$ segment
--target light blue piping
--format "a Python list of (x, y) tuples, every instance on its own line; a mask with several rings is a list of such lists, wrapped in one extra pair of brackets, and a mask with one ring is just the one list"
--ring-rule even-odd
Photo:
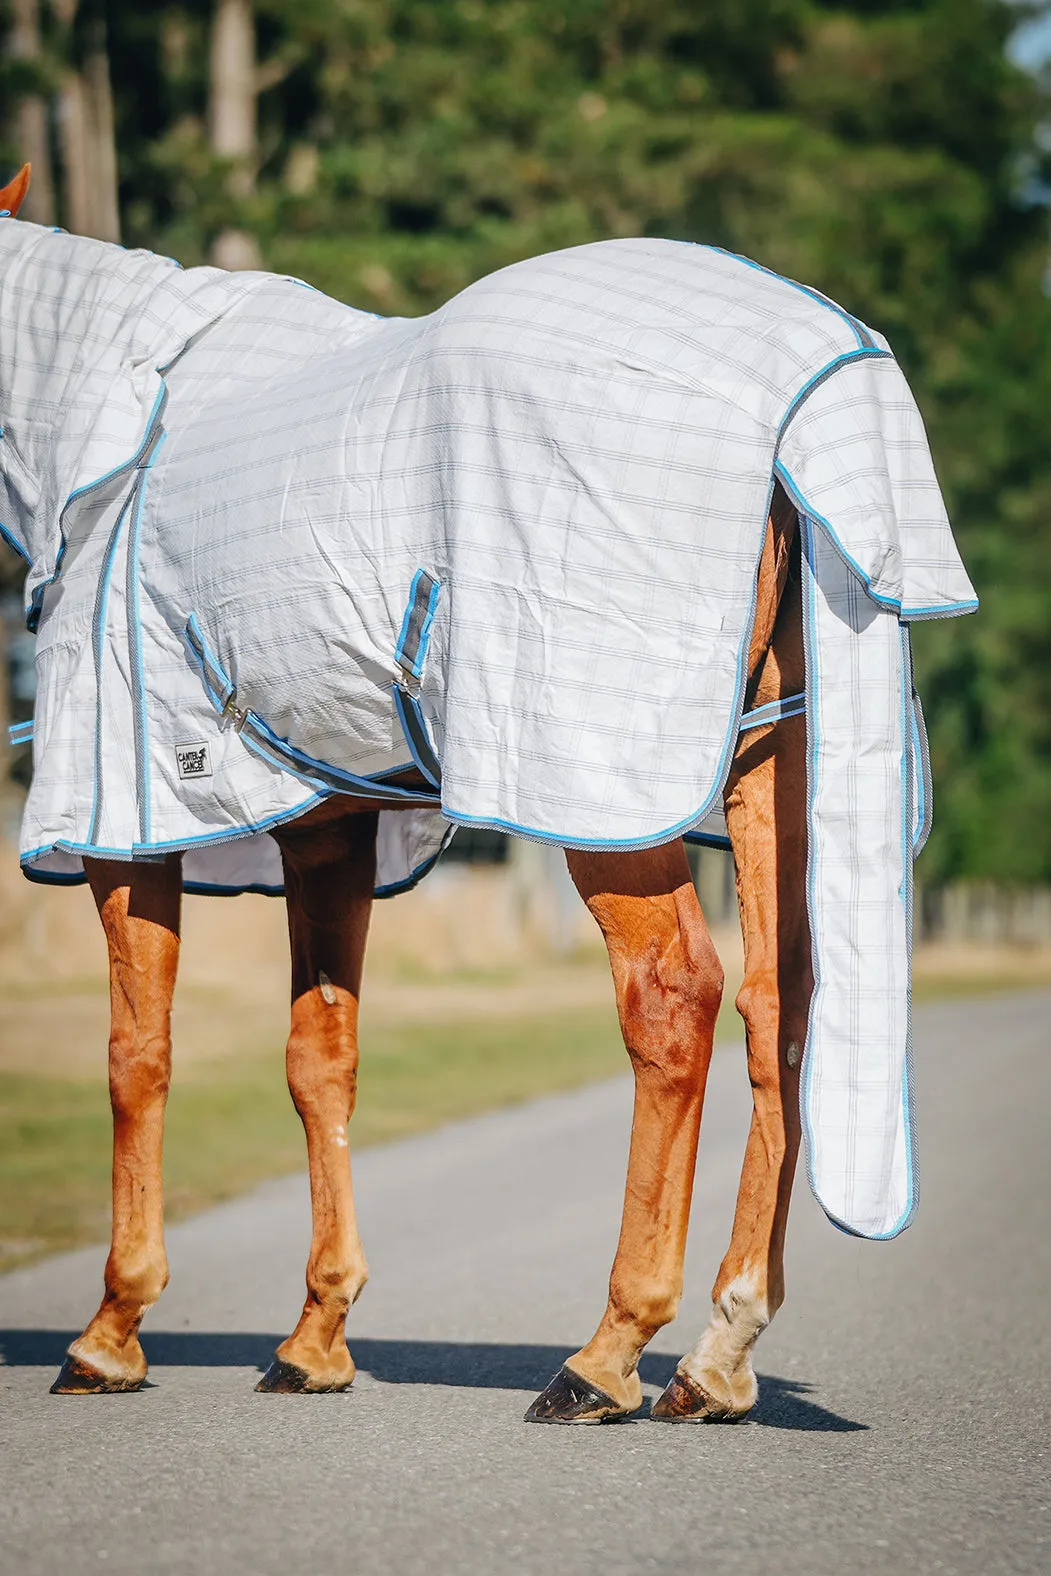
[(914, 1219), (919, 1203), (919, 1180), (918, 1157), (915, 1140), (915, 1111), (913, 1085), (912, 1022), (911, 1001), (912, 974), (913, 868), (912, 785), (915, 777), (911, 755), (912, 734), (910, 725), (915, 723), (915, 714), (911, 702), (913, 686), (909, 632), (904, 626), (900, 626), (901, 698), (900, 720), (902, 745), (901, 768), (901, 834), (902, 882), (900, 893), (905, 913), (907, 961), (906, 997), (906, 1038), (902, 1074), (902, 1105), (906, 1162), (907, 1189), (905, 1210), (897, 1223), (881, 1239), (886, 1240), (900, 1234)]
[(729, 249), (703, 244), (704, 249), (729, 257), (751, 268), (788, 285), (797, 290), (838, 316), (850, 326), (856, 337), (859, 345), (867, 348), (872, 345), (871, 335), (858, 321), (842, 307), (817, 291)]
[(918, 795), (916, 826), (913, 848), (914, 859), (925, 847), (933, 822), (933, 790), (930, 771), (929, 744), (919, 694), (913, 689), (911, 709), (913, 740), (915, 755), (914, 779), (917, 785)]
[(729, 837), (721, 834), (692, 831), (683, 834), (683, 842), (704, 847), (711, 847), (731, 853), (733, 845)]
[(570, 839), (496, 818), (473, 817), (451, 810), (442, 802), (442, 814), (454, 824), (508, 832), (530, 840), (575, 849), (623, 849), (627, 851), (657, 846), (685, 833), (707, 815), (723, 790), (731, 763), (730, 758), (739, 736), (743, 696), (747, 681), (747, 661), (757, 605), (759, 569), (766, 538), (766, 523), (769, 518), (774, 482), (772, 475), (763, 516), (763, 525), (753, 571), (750, 607), (743, 628), (737, 660), (737, 674), (729, 722), (711, 790), (699, 809), (669, 828), (639, 839)]
[(894, 359), (892, 352), (874, 346), (857, 348), (834, 358), (808, 380), (792, 399), (779, 425), (775, 446), (775, 458), (779, 450), (782, 439), (789, 424), (814, 389), (829, 378), (844, 365), (867, 359)]
[[(411, 585), (395, 652), (395, 660), (403, 670), (417, 680), (422, 676), (434, 619), (441, 591), (441, 582), (421, 568), (414, 575)], [(441, 792), (440, 767), (433, 749), (420, 702), (404, 685), (396, 681), (393, 690), (394, 705), (406, 744), (417, 768), (432, 787)], [(405, 649), (417, 600), (421, 579), (426, 574), (431, 581), (426, 612), (421, 623), (414, 660), (406, 661)], [(424, 761), (410, 725), (410, 714), (431, 757), (430, 761)]]
[(264, 759), (274, 757), (274, 763), (312, 785), (328, 787), (331, 794), (341, 791), (312, 773), (322, 772), (351, 788), (370, 790), (365, 794), (359, 793), (358, 797), (370, 797), (395, 803), (409, 801), (422, 809), (438, 803), (435, 797), (421, 790), (400, 788), (388, 783), (380, 783), (371, 778), (359, 776), (309, 756), (278, 736), (255, 712), (249, 710), (240, 736), (245, 744)]
[(32, 742), (34, 731), (34, 720), (30, 720), (8, 726), (8, 744), (13, 747)]
[(149, 474), (168, 435), (162, 428), (139, 475), (129, 531), (128, 558), (128, 600), (130, 648), (136, 718), (137, 766), (141, 841), (145, 847), (151, 844), (151, 786), (150, 751), (141, 617), (140, 613), (139, 554), (141, 522)]
[(130, 850), (103, 847), (93, 843), (76, 843), (61, 839), (27, 852), (20, 858), (23, 866), (56, 851), (61, 851), (83, 856), (109, 857), (126, 862), (134, 862), (137, 855), (183, 851), (192, 848), (235, 841), (267, 831), (272, 827), (298, 818), (319, 803), (332, 796), (330, 791), (322, 790), (313, 794), (288, 810), (278, 812), (258, 822), (216, 832), (160, 843), (154, 843), (146, 847), (135, 843)]
[[(821, 951), (815, 889), (814, 812), (818, 754), (820, 741), (818, 712), (816, 707), (817, 689), (814, 596), (815, 578), (812, 535), (809, 516), (799, 513), (799, 528), (801, 543), (803, 594), (803, 615), (802, 622), (808, 704), (806, 711), (807, 808), (807, 859), (806, 896), (811, 944), (813, 986), (808, 1012), (808, 1023), (802, 1058), (799, 1099), (807, 1177), (812, 1194), (821, 1203), (816, 1186), (812, 1158), (814, 1139), (809, 1114), (809, 1097), (812, 1062), (813, 1028), (817, 1001), (824, 987), (820, 966)], [(827, 1217), (841, 1229), (851, 1234), (845, 1225), (829, 1213), (822, 1202)]]
[(153, 440), (156, 420), (167, 395), (167, 387), (163, 382), (157, 395), (142, 439), (130, 457), (98, 478), (72, 491), (68, 496), (61, 512), (63, 515), (69, 506), (82, 496), (99, 488), (136, 465), (146, 451), (148, 444)]
[(423, 760), (416, 746), (406, 715), (407, 709), (412, 708), (416, 723), (429, 743), (425, 720), (419, 702), (407, 693), (396, 683), (392, 689), (395, 707), (405, 741), (414, 763), (427, 782), (436, 790), (440, 792), (441, 784), (440, 780)]
[(58, 577), (67, 542), (62, 526), (62, 522), (68, 509), (73, 502), (135, 467), (153, 440), (156, 420), (167, 396), (167, 386), (163, 381), (157, 395), (142, 440), (129, 458), (99, 478), (70, 493), (59, 513), (59, 529), (60, 539), (52, 575), (34, 588), (26, 617), (27, 627), (34, 633), (38, 622), (44, 594), (48, 588)]
[[(20, 862), (24, 877), (35, 884), (71, 886), (86, 884), (87, 874), (39, 871), (33, 868), (31, 862), (50, 853), (62, 851), (89, 857), (108, 857), (131, 863), (136, 861), (125, 851), (59, 841), (24, 854)], [(320, 793), (291, 810), (254, 825), (229, 832), (185, 840), (175, 844), (153, 845), (153, 851), (178, 852), (212, 841), (231, 841), (267, 830), (271, 826), (294, 820), (330, 794)], [(258, 883), (235, 886), (192, 880), (183, 882), (183, 891), (191, 894), (231, 897), (246, 894), (282, 897), (285, 887)], [(430, 872), (451, 840), (447, 836), (438, 852), (416, 866), (404, 880), (374, 888), (374, 900), (382, 900), (412, 889)]]
[[(899, 1221), (885, 1232), (869, 1234), (858, 1231), (829, 1210), (816, 1189), (812, 1163), (813, 1130), (809, 1115), (812, 1068), (811, 1050), (815, 1009), (823, 983), (820, 972), (813, 833), (813, 812), (820, 747), (819, 716), (817, 705), (818, 672), (814, 652), (814, 603), (816, 582), (811, 528), (814, 521), (803, 511), (799, 522), (805, 564), (803, 629), (808, 690), (807, 725), (807, 810), (808, 832), (807, 871), (807, 904), (811, 938), (813, 985), (802, 1065), (800, 1102), (807, 1175), (811, 1190), (830, 1222), (846, 1235), (873, 1241), (889, 1241), (902, 1233), (913, 1219), (918, 1205), (916, 1182), (918, 1174), (914, 1156), (911, 1079), (911, 983), (907, 1007), (910, 1020), (907, 1036), (902, 1091), (907, 1161), (907, 1206)], [(911, 814), (903, 788), (903, 836), (904, 882), (911, 870), (911, 853), (904, 831)], [(908, 771), (906, 720), (902, 716), (903, 740), (902, 772)], [(912, 919), (907, 910), (907, 923)]]
[(14, 534), (10, 529), (0, 522), (0, 537), (28, 564), (32, 564), (32, 557), (28, 550)]
[(405, 643), (408, 637), (412, 613), (414, 609), (418, 584), (425, 571), (421, 568), (416, 571), (411, 582), (408, 598), (396, 646), (395, 656), (399, 664), (403, 662), (403, 654)]
[[(401, 788), (375, 778), (356, 775), (308, 755), (277, 735), (252, 709), (246, 709), (239, 727), (241, 741), (261, 758), (296, 776), (312, 787), (326, 789), (329, 794), (341, 792), (341, 786), (358, 790), (358, 797), (374, 798), (394, 803), (410, 803), (425, 809), (437, 801), (429, 791)], [(236, 700), (236, 687), (203, 636), (195, 614), (191, 614), (184, 632), (188, 653), (201, 675), (207, 692), (217, 710), (222, 714), (230, 700)], [(212, 678), (222, 681), (224, 698), (221, 702), (211, 682)], [(194, 639), (202, 650), (195, 649)]]
[[(416, 679), (421, 676), (428, 643), (441, 589), (441, 582), (422, 568), (416, 571), (413, 578), (395, 652), (395, 661)], [(426, 611), (421, 625), (415, 658), (411, 663), (405, 660), (405, 644), (410, 631), (412, 617), (418, 596), (418, 588), (421, 580), (425, 575), (432, 581)]]
[(806, 693), (802, 692), (791, 696), (779, 698), (742, 715), (740, 727), (742, 732), (753, 729), (801, 714), (806, 710)]
[(905, 609), (899, 599), (890, 598), (875, 591), (868, 575), (846, 550), (828, 520), (811, 507), (782, 461), (778, 458), (774, 465), (774, 470), (794, 502), (800, 515), (806, 514), (810, 520), (821, 525), (838, 552), (862, 584), (870, 598), (879, 605), (897, 613), (901, 619), (915, 619), (929, 617), (947, 617), (965, 614), (976, 610), (979, 604), (977, 597), (964, 602)]
[(109, 587), (117, 547), (127, 514), (129, 501), (126, 499), (112, 527), (97, 591), (92, 630), (93, 655), (95, 666), (95, 703), (96, 707), (93, 776), (93, 796), (91, 816), (89, 822), (89, 837), (93, 839), (97, 836), (100, 810), (100, 783), (102, 772), (103, 688), (103, 667), (107, 647), (106, 638)]
[[(192, 612), (186, 625), (186, 635), (192, 637), (189, 643), (191, 657), (200, 673), (208, 695), (216, 709), (222, 714), (235, 693), (234, 687), (203, 633), (196, 615)], [(200, 648), (199, 653), (191, 643), (195, 640)], [(212, 680), (218, 680), (221, 688), (216, 688)]]
[(388, 883), (374, 890), (374, 900), (381, 900), (399, 895), (414, 888), (435, 866), (451, 840), (451, 834), (444, 839), (438, 852), (416, 866), (405, 879), (399, 882)]

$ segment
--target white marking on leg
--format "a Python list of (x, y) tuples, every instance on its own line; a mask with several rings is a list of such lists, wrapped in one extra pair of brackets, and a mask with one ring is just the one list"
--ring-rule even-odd
[(739, 1276), (726, 1287), (713, 1307), (711, 1319), (697, 1344), (678, 1365), (704, 1392), (721, 1402), (731, 1402), (735, 1410), (746, 1411), (755, 1403), (757, 1386), (751, 1363), (751, 1351), (758, 1336), (769, 1322), (768, 1304), (755, 1278), (747, 1273)]
[(338, 1124), (333, 1128), (334, 1139), (336, 1146), (344, 1149), (348, 1147), (348, 1142), (346, 1136), (346, 1130), (344, 1124)]
[(337, 1000), (337, 995), (336, 990), (331, 981), (329, 976), (323, 971), (319, 971), (318, 976), (318, 981), (322, 996), (325, 1002), (330, 1005), (334, 1005)]

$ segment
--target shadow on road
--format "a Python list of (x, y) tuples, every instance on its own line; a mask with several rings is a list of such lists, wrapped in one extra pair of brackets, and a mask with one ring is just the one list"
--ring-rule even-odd
[[(504, 1389), (534, 1393), (543, 1388), (565, 1359), (565, 1350), (554, 1346), (371, 1339), (360, 1337), (350, 1341), (358, 1369), (385, 1383)], [(161, 1367), (254, 1368), (264, 1371), (283, 1335), (249, 1333), (169, 1332), (144, 1332), (143, 1344), (151, 1364)], [(798, 1431), (847, 1432), (865, 1431), (868, 1425), (842, 1417), (807, 1398), (814, 1386), (766, 1374), (760, 1376), (760, 1401), (749, 1421), (763, 1426)], [(68, 1345), (81, 1332), (0, 1328), (0, 1366), (59, 1368)], [(675, 1358), (647, 1352), (642, 1358), (639, 1371), (644, 1383), (663, 1388), (673, 1374)]]

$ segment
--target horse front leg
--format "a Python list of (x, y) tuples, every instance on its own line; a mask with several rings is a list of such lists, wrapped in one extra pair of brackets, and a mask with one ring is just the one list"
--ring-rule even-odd
[(100, 1308), (84, 1332), (71, 1346), (52, 1394), (112, 1393), (139, 1389), (148, 1367), (138, 1336), (141, 1319), (167, 1285), (168, 1271), (163, 1234), (162, 1146), (164, 1114), (171, 1069), (170, 1014), (178, 961), (182, 863), (177, 855), (160, 864), (133, 864), (85, 859), (85, 868), (103, 925), (109, 952), (111, 1011), (109, 1080), (114, 1129), (112, 1238), (104, 1276), (105, 1292)]
[[(726, 793), (726, 820), (734, 852), (745, 953), (745, 976), (736, 1003), (745, 1023), (753, 1108), (730, 1244), (714, 1285), (711, 1321), (653, 1409), (653, 1416), (668, 1421), (735, 1420), (750, 1411), (759, 1394), (751, 1359), (755, 1342), (784, 1300), (784, 1244), (792, 1187), (801, 1138), (799, 1079), (813, 983), (806, 895), (807, 838), (805, 720), (801, 715), (742, 736)], [(755, 705), (803, 689), (803, 660), (797, 576), (792, 577), (780, 610), (772, 647), (763, 665)]]
[(621, 1232), (611, 1276), (607, 1309), (594, 1336), (563, 1368), (525, 1414), (528, 1422), (593, 1423), (627, 1415), (640, 1407), (643, 1393), (637, 1371), (640, 1354), (656, 1331), (675, 1317), (682, 1289), (684, 1255), (704, 1094), (724, 976), (696, 896), (681, 840), (655, 849), (624, 854), (566, 853), (573, 879), (602, 930), (612, 966), (621, 1028), (635, 1074), (635, 1101)]
[(367, 1282), (367, 1266), (356, 1224), (347, 1135), (356, 1096), (358, 1057), (357, 1023), (362, 970), (375, 879), (377, 816), (343, 812), (338, 820), (326, 819), (327, 806), (317, 821), (307, 818), (275, 833), (283, 856), (292, 961), (292, 1013), (286, 1060), (289, 1089), (306, 1134), (314, 1231), (306, 1278), (307, 1298), (295, 1332), (277, 1348), (276, 1357), (256, 1388), (265, 1393), (332, 1392), (350, 1387), (356, 1370), (344, 1337), (347, 1312)]

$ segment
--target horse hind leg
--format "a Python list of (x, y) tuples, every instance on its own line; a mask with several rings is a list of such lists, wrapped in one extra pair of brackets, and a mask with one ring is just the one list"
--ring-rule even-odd
[(610, 1280), (608, 1304), (594, 1337), (564, 1366), (525, 1414), (527, 1422), (594, 1423), (626, 1416), (640, 1407), (643, 1395), (637, 1369), (640, 1354), (655, 1332), (675, 1317), (682, 1289), (684, 1256), (703, 1099), (723, 981), (722, 971), (697, 900), (681, 840), (655, 849), (628, 854), (567, 854), (572, 877), (605, 936), (614, 977), (620, 1023), (635, 1075), (635, 1101), (621, 1232)]
[[(784, 1298), (783, 1254), (791, 1191), (800, 1144), (799, 1076), (813, 982), (806, 898), (807, 855), (805, 721), (800, 715), (742, 736), (726, 796), (727, 824), (734, 852), (745, 950), (745, 978), (736, 1003), (745, 1023), (753, 1107), (730, 1245), (715, 1281), (711, 1319), (698, 1344), (684, 1357), (666, 1391), (653, 1408), (653, 1416), (669, 1421), (735, 1420), (750, 1411), (759, 1394), (751, 1359), (755, 1343)], [(772, 646), (761, 672), (756, 705), (803, 689), (803, 662), (797, 578), (791, 579), (779, 613)]]
[(345, 1336), (346, 1315), (367, 1281), (367, 1266), (356, 1223), (346, 1130), (355, 1104), (358, 1060), (357, 1020), (363, 962), (375, 877), (377, 821), (375, 814), (339, 813), (338, 820), (326, 806), (317, 820), (303, 819), (275, 833), (282, 851), (292, 957), (292, 1013), (286, 1060), (289, 1088), (306, 1133), (314, 1230), (307, 1270), (307, 1299), (294, 1333), (278, 1347), (275, 1358), (256, 1388), (263, 1393), (314, 1393), (346, 1390), (356, 1374)]
[(138, 1336), (141, 1319), (167, 1285), (168, 1269), (163, 1236), (162, 1149), (164, 1113), (171, 1068), (170, 1012), (178, 959), (182, 865), (177, 856), (157, 865), (85, 860), (85, 866), (107, 939), (110, 969), (111, 1015), (109, 1078), (114, 1127), (112, 1240), (104, 1275), (105, 1292), (100, 1308), (82, 1335), (71, 1344), (66, 1360), (51, 1390), (55, 1394), (112, 1393), (139, 1389), (148, 1367)]

